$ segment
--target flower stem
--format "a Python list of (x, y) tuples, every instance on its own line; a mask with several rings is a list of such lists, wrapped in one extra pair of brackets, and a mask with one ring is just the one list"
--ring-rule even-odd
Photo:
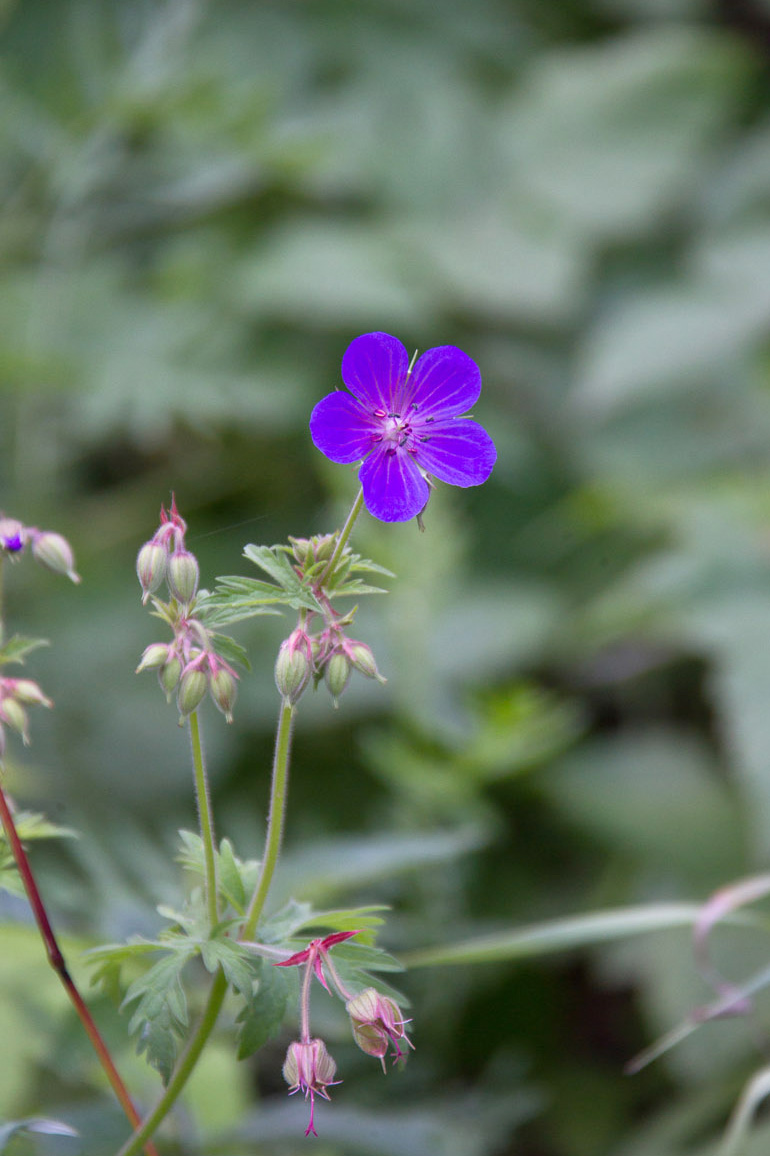
[(363, 488), (361, 488), (354, 501), (345, 523), (338, 535), (334, 550), (317, 584), (322, 587), (328, 578), (332, 575), (349, 539), (357, 519), (363, 506)]
[(146, 1143), (148, 1137), (152, 1136), (167, 1115), (185, 1086), (214, 1027), (227, 991), (227, 982), (221, 969), (215, 977), (210, 990), (206, 1007), (195, 1033), (190, 1039), (182, 1056), (163, 1095), (143, 1124), (129, 1139), (118, 1152), (117, 1156), (135, 1156)]
[(205, 865), (206, 894), (210, 929), (213, 930), (219, 920), (218, 897), (213, 820), (197, 711), (193, 711), (189, 717), (189, 728), (193, 762), (196, 794)]
[(287, 699), (282, 699), (276, 736), (266, 843), (258, 882), (248, 907), (239, 938), (248, 940), (253, 938), (277, 864), (283, 836), (290, 756), (291, 736), (294, 708)]
[[(119, 1074), (105, 1042), (96, 1025), (91, 1014), (70, 974), (49, 919), (22, 843), (19, 837), (5, 793), (0, 785), (0, 819), (16, 863), (37, 925), (46, 948), (48, 959), (64, 987), (87, 1034), (110, 1084), (130, 1123), (135, 1129), (141, 1126), (141, 1119)], [(155, 1147), (150, 1142), (142, 1144), (147, 1156), (158, 1156)]]
[[(240, 936), (243, 940), (253, 938), (257, 922), (261, 914), (278, 859), (282, 840), (289, 762), (291, 731), (294, 709), (286, 700), (282, 700), (276, 737), (271, 796), (265, 851), (259, 881), (249, 906)], [(207, 1004), (200, 1022), (176, 1068), (163, 1095), (144, 1123), (118, 1152), (116, 1156), (135, 1156), (147, 1138), (155, 1132), (173, 1106), (183, 1089), (214, 1027), (227, 991), (227, 982), (220, 969), (213, 981)]]

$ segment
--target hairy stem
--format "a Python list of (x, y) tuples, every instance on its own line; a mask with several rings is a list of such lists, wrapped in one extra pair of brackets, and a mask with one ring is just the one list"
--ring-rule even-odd
[(227, 991), (227, 982), (221, 969), (216, 975), (212, 984), (206, 1006), (195, 1033), (190, 1039), (162, 1096), (143, 1124), (129, 1139), (119, 1151), (117, 1156), (135, 1156), (146, 1143), (148, 1137), (152, 1136), (169, 1112), (184, 1088), (214, 1028)]
[(345, 523), (338, 535), (334, 550), (317, 584), (322, 587), (328, 578), (332, 575), (349, 539), (357, 519), (363, 506), (363, 488), (361, 487), (354, 501)]
[[(259, 881), (249, 906), (239, 938), (248, 939), (253, 937), (272, 880), (279, 855), (283, 831), (290, 748), (291, 728), (294, 710), (286, 700), (282, 700), (276, 737), (271, 796), (265, 851)], [(214, 979), (204, 1013), (179, 1062), (163, 1095), (143, 1124), (118, 1152), (116, 1156), (136, 1156), (148, 1136), (152, 1136), (173, 1106), (188, 1080), (206, 1043), (214, 1028), (227, 991), (227, 981), (220, 970)]]
[(189, 728), (193, 762), (196, 794), (205, 865), (206, 894), (210, 929), (213, 930), (219, 920), (218, 896), (213, 819), (197, 711), (193, 711), (189, 718)]
[[(10, 846), (51, 965), (56, 972), (70, 999), (95, 1051), (108, 1080), (132, 1127), (139, 1128), (142, 1122), (90, 1012), (69, 972), (45, 908), (25, 851), (18, 834), (5, 793), (0, 785), (0, 819)], [(143, 1143), (144, 1150), (148, 1156), (158, 1156), (152, 1143)]]
[(270, 804), (265, 849), (258, 882), (248, 907), (245, 920), (240, 933), (240, 939), (253, 939), (276, 868), (282, 842), (284, 826), (294, 708), (286, 698), (281, 704), (277, 730), (273, 766)]

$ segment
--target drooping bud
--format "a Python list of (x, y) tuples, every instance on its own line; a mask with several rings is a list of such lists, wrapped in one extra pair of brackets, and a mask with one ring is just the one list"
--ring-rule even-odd
[(383, 684), (387, 681), (379, 672), (371, 648), (365, 643), (351, 639), (346, 648), (346, 653), (354, 668), (367, 677), (376, 679)]
[(165, 548), (160, 544), (151, 540), (143, 545), (138, 554), (136, 565), (137, 574), (143, 593), (142, 600), (144, 604), (151, 594), (160, 586), (166, 573), (168, 564), (168, 554)]
[(290, 1095), (302, 1090), (305, 1099), (310, 1098), (311, 1106), (309, 1123), (304, 1135), (317, 1135), (314, 1126), (314, 1098), (316, 1094), (327, 1100), (331, 1099), (325, 1089), (335, 1083), (336, 1063), (327, 1051), (325, 1043), (319, 1038), (302, 1042), (296, 1041), (289, 1045), (285, 1062), (283, 1066), (283, 1076), (289, 1086)]
[(158, 673), (159, 682), (166, 695), (168, 702), (179, 683), (183, 668), (181, 660), (174, 654), (159, 670)]
[(237, 695), (237, 682), (235, 676), (224, 667), (220, 667), (211, 676), (209, 682), (209, 690), (212, 698), (217, 707), (225, 716), (227, 722), (231, 723), (233, 719), (232, 711)]
[(279, 694), (292, 705), (296, 704), (309, 682), (313, 667), (312, 645), (309, 637), (305, 631), (298, 627), (290, 636), (281, 643), (275, 666), (275, 679)]
[(197, 591), (199, 578), (199, 567), (196, 557), (182, 547), (173, 551), (168, 560), (166, 577), (170, 592), (180, 603), (189, 604), (193, 599)]
[(188, 666), (182, 674), (179, 682), (177, 694), (177, 704), (181, 717), (186, 717), (197, 708), (207, 692), (208, 684), (208, 677), (203, 671), (195, 667)]
[(24, 705), (41, 705), (51, 709), (53, 702), (42, 691), (38, 684), (32, 680), (26, 679), (10, 679), (6, 681), (6, 686), (9, 696)]
[(345, 690), (350, 678), (351, 668), (350, 662), (344, 653), (337, 650), (329, 659), (324, 668), (324, 676), (327, 687), (332, 697), (335, 708), (338, 707), (339, 698)]
[(74, 557), (72, 549), (66, 539), (58, 533), (46, 531), (35, 533), (32, 540), (32, 553), (35, 559), (47, 568), (56, 573), (64, 574), (72, 581), (77, 584), (82, 580), (74, 568)]
[(23, 706), (15, 699), (11, 697), (5, 697), (0, 702), (0, 721), (6, 724), (21, 734), (25, 744), (29, 743), (28, 722), (28, 715)]
[(399, 1041), (403, 1041), (409, 1048), (414, 1048), (406, 1033), (406, 1024), (410, 1021), (404, 1020), (400, 1009), (395, 1001), (372, 988), (368, 988), (347, 1002), (346, 1008), (351, 1020), (351, 1026), (356, 1044), (367, 1054), (379, 1058), (385, 1071), (385, 1056), (390, 1045), (395, 1053), (394, 1062), (406, 1058), (399, 1045)]
[(152, 643), (146, 647), (143, 653), (139, 664), (136, 669), (135, 673), (139, 673), (148, 669), (154, 669), (163, 666), (168, 662), (170, 653), (170, 648), (168, 644), (162, 643)]

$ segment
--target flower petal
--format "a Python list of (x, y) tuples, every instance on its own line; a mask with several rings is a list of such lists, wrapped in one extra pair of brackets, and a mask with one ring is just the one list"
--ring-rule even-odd
[(377, 433), (376, 422), (367, 413), (359, 402), (341, 390), (322, 398), (313, 409), (310, 420), (310, 430), (312, 439), (317, 448), (334, 463), (347, 464), (360, 460), (368, 454), (372, 447), (372, 435)]
[(481, 391), (481, 376), (478, 365), (466, 354), (455, 346), (442, 346), (427, 350), (417, 361), (409, 380), (409, 398), (418, 405), (418, 413), (444, 417), (453, 417), (467, 412), (475, 403)]
[(359, 472), (359, 479), (363, 487), (365, 504), (368, 510), (374, 517), (386, 522), (406, 521), (418, 514), (427, 503), (430, 491), (428, 485), (410, 456), (403, 450), (392, 451), (378, 446), (364, 463)]
[(428, 473), (445, 482), (462, 487), (479, 485), (487, 480), (494, 466), (497, 456), (494, 444), (489, 434), (475, 420), (464, 418), (455, 418), (425, 425), (430, 432), (427, 440), (419, 443), (416, 459), (420, 467)]
[(399, 340), (383, 332), (375, 332), (359, 336), (348, 347), (342, 359), (342, 380), (355, 397), (371, 411), (379, 409), (388, 413), (397, 409), (409, 362), (407, 351)]

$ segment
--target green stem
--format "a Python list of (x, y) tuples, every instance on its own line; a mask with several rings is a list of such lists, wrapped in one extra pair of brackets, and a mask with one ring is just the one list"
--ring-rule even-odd
[[(265, 851), (259, 881), (247, 912), (240, 938), (249, 939), (253, 937), (275, 870), (282, 840), (289, 762), (291, 731), (294, 709), (291, 704), (282, 700), (276, 738), (270, 808)], [(165, 1092), (143, 1124), (118, 1152), (117, 1156), (135, 1156), (148, 1137), (152, 1136), (173, 1106), (183, 1089), (214, 1027), (227, 991), (227, 982), (220, 970), (214, 979), (202, 1018), (174, 1072)]]
[(146, 1119), (143, 1125), (134, 1133), (120, 1150), (116, 1156), (134, 1156), (154, 1133), (165, 1118), (184, 1088), (215, 1025), (227, 991), (227, 982), (221, 969), (215, 977), (211, 987), (207, 1004), (200, 1022), (194, 1035), (190, 1040), (163, 1095), (152, 1112)]
[(284, 825), (290, 755), (291, 737), (294, 708), (287, 699), (282, 699), (277, 730), (273, 766), (270, 806), (265, 849), (258, 883), (248, 907), (245, 920), (240, 933), (240, 939), (253, 939), (275, 871), (281, 847)]
[(354, 501), (345, 523), (337, 538), (333, 553), (317, 584), (322, 587), (328, 578), (332, 575), (349, 539), (357, 519), (363, 506), (363, 488), (361, 488)]
[(213, 821), (197, 711), (193, 711), (189, 717), (189, 724), (196, 793), (205, 864), (206, 893), (210, 929), (212, 932), (219, 920), (218, 895)]

